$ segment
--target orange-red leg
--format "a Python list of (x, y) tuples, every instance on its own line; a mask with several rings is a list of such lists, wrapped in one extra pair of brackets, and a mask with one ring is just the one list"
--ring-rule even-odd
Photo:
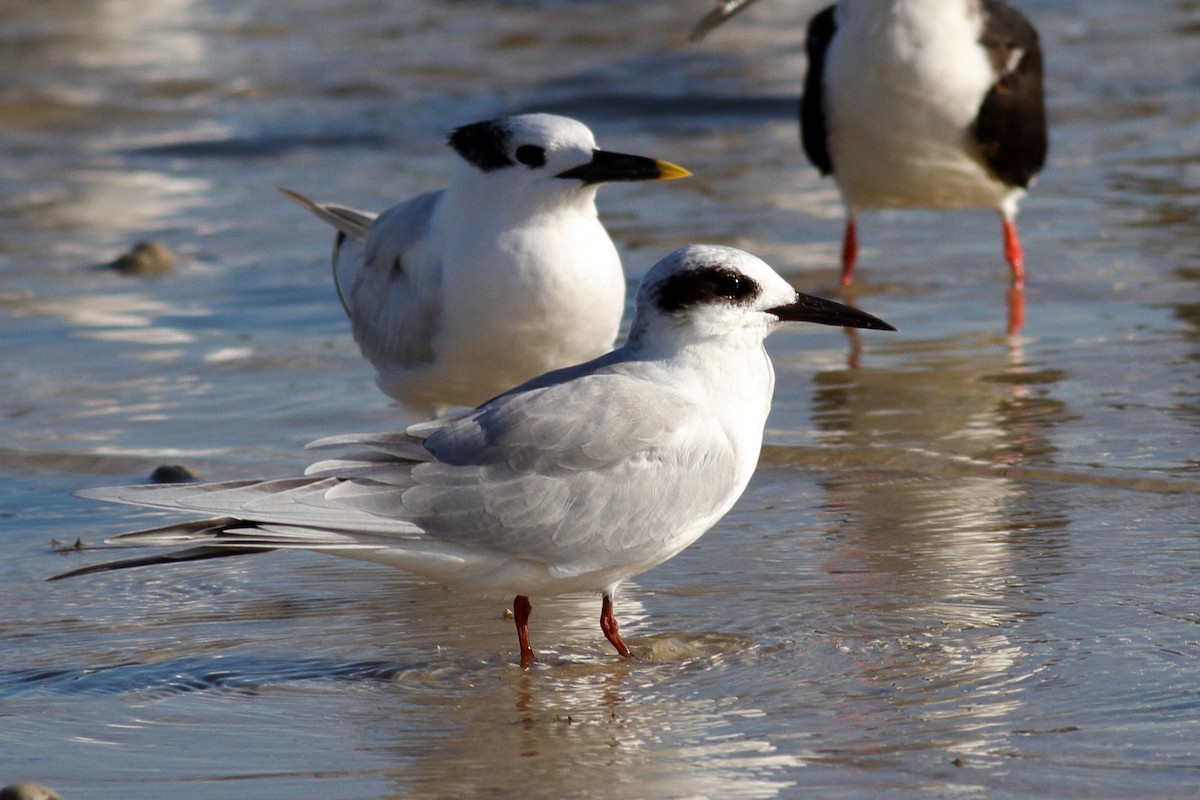
[(529, 667), (535, 658), (534, 654), (530, 645), (528, 630), (528, 621), (531, 613), (532, 607), (528, 597), (517, 595), (514, 601), (513, 610), (520, 649), (520, 663), (522, 667)]
[(1010, 268), (1012, 281), (1008, 294), (1008, 332), (1010, 336), (1018, 333), (1023, 325), (1025, 317), (1024, 268), (1024, 257), (1014, 220), (1004, 215), (1003, 220), (1003, 236), (1005, 256)]
[(842, 286), (849, 286), (852, 281), (852, 275), (857, 259), (858, 248), (856, 226), (856, 220), (855, 216), (848, 216), (846, 224), (842, 252), (842, 268), (840, 281)]
[(600, 619), (600, 626), (606, 637), (622, 657), (631, 657), (631, 652), (621, 639), (618, 632), (618, 626), (613, 613), (611, 596), (606, 593), (603, 597)]
[(1010, 267), (1013, 285), (1023, 285), (1025, 276), (1023, 252), (1014, 221), (1006, 217), (1003, 221), (1004, 254)]

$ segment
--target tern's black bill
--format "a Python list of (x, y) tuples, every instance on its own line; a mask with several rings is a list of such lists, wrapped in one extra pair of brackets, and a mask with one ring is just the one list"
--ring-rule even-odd
[(768, 309), (768, 313), (775, 315), (782, 321), (808, 322), (836, 326), (892, 331), (897, 330), (894, 326), (872, 315), (841, 303), (797, 292), (796, 300), (790, 304)]
[(665, 180), (686, 177), (690, 175), (689, 171), (672, 163), (634, 155), (630, 155), (601, 150), (594, 150), (592, 161), (558, 174), (558, 178), (579, 180), (586, 184), (622, 181)]

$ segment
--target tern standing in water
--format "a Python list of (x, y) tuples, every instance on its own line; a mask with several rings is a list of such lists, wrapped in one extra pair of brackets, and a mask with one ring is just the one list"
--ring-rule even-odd
[(116, 543), (185, 546), (184, 550), (81, 568), (58, 578), (112, 569), (289, 549), (302, 549), (389, 565), (453, 586), (512, 598), (522, 666), (534, 660), (528, 629), (533, 597), (594, 590), (602, 596), (600, 624), (606, 638), (623, 657), (632, 654), (619, 635), (612, 600), (620, 583), (677, 555), (721, 519), (742, 493), (756, 467), (774, 386), (774, 370), (762, 342), (782, 322), (804, 322), (893, 331), (885, 321), (839, 303), (799, 294), (764, 262), (737, 249), (693, 244), (664, 257), (642, 280), (630, 335), (624, 345), (592, 361), (544, 374), (487, 402), (463, 416), (412, 425), (405, 432), (331, 437), (312, 447), (350, 449), (350, 454), (313, 463), (302, 478), (210, 484), (150, 485), (87, 490), (83, 497), (202, 514), (204, 518), (116, 536)]

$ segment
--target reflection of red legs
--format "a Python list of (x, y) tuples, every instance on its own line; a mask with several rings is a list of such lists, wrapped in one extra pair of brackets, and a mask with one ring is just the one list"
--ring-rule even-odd
[(529, 667), (535, 658), (529, 642), (528, 627), (528, 622), (532, 607), (528, 597), (519, 595), (514, 600), (513, 608), (514, 616), (520, 648), (520, 663), (523, 668)]
[(1015, 282), (1010, 287), (1008, 293), (1008, 335), (1012, 336), (1018, 334), (1022, 327), (1025, 319), (1025, 295), (1023, 283)]
[(858, 250), (856, 228), (856, 217), (852, 214), (847, 216), (842, 252), (842, 269), (840, 282), (842, 286), (849, 286), (852, 281), (852, 274), (856, 263)]
[[(858, 251), (856, 217), (853, 212), (848, 211), (841, 256), (842, 266), (840, 281), (841, 287), (849, 287), (852, 282), (853, 271), (856, 264)], [(847, 360), (847, 367), (853, 369), (859, 365), (861, 353), (861, 342), (856, 329), (848, 328), (842, 328), (850, 341), (851, 348)], [(842, 301), (848, 305), (854, 306), (852, 298), (847, 291), (842, 291)]]
[[(846, 362), (847, 369), (856, 369), (860, 366), (862, 351), (862, 341), (858, 329), (844, 326), (843, 331), (848, 340), (849, 346)], [(851, 308), (858, 308), (854, 298), (853, 290), (844, 286), (840, 293), (840, 301)]]
[(1023, 264), (1024, 260), (1023, 251), (1019, 239), (1014, 220), (1004, 216), (1003, 224), (1004, 254), (1010, 267), (1013, 284), (1019, 286), (1023, 284), (1025, 276)]
[(631, 652), (621, 639), (618, 632), (618, 625), (613, 614), (611, 595), (604, 593), (600, 618), (600, 626), (606, 637), (621, 656), (630, 657)]

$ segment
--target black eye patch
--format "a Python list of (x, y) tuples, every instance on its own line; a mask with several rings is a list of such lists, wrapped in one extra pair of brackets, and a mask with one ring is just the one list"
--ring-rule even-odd
[(754, 280), (739, 272), (719, 267), (702, 267), (695, 270), (671, 276), (660, 288), (658, 294), (658, 305), (664, 311), (675, 312), (699, 305), (720, 303), (732, 305), (742, 305), (756, 297), (761, 291), (759, 285)]
[(522, 145), (516, 149), (515, 156), (517, 161), (532, 168), (544, 166), (546, 162), (546, 152), (544, 148), (536, 145)]
[(512, 136), (508, 126), (503, 120), (497, 119), (474, 123), (456, 128), (448, 138), (448, 142), (461, 157), (478, 167), (481, 171), (486, 172), (513, 165), (507, 151)]

